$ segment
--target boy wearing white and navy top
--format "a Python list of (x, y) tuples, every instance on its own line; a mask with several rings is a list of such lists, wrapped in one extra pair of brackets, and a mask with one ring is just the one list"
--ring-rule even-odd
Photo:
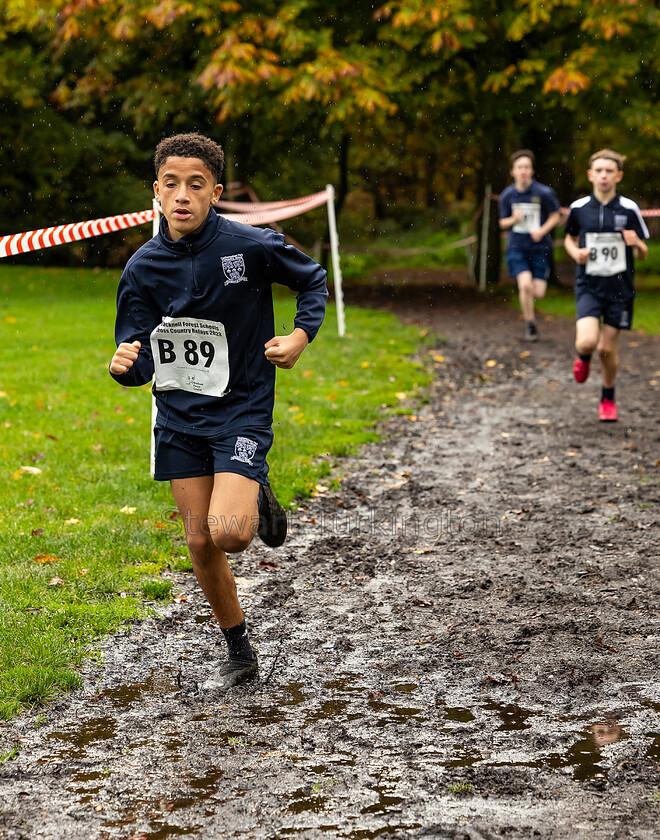
[(605, 149), (591, 155), (587, 176), (593, 187), (593, 194), (572, 203), (565, 229), (565, 248), (577, 265), (575, 286), (576, 306), (576, 356), (573, 367), (574, 379), (581, 384), (588, 378), (592, 353), (597, 350), (601, 359), (602, 391), (599, 409), (599, 421), (612, 422), (618, 419), (615, 397), (615, 382), (618, 364), (617, 347), (619, 331), (631, 329), (634, 295), (634, 257), (643, 260), (648, 256), (648, 248), (644, 240), (649, 238), (649, 232), (636, 202), (617, 194), (616, 186), (622, 180), (625, 157), (610, 149)]
[(499, 225), (502, 230), (509, 231), (505, 259), (510, 276), (516, 280), (522, 313), (526, 323), (526, 340), (538, 341), (534, 310), (534, 300), (544, 298), (550, 269), (550, 260), (553, 244), (550, 234), (561, 218), (559, 201), (551, 188), (533, 179), (535, 158), (531, 150), (521, 149), (510, 156), (511, 172), (514, 182), (501, 193), (498, 204), (500, 218)]
[[(156, 149), (154, 193), (164, 212), (158, 235), (139, 249), (126, 265), (118, 288), (115, 336), (118, 345), (109, 367), (111, 375), (122, 385), (140, 386), (154, 378), (153, 390), (158, 410), (155, 431), (155, 479), (170, 480), (174, 499), (182, 518), (194, 571), (226, 639), (229, 657), (206, 687), (223, 690), (257, 677), (258, 669), (226, 553), (245, 550), (256, 532), (270, 546), (280, 545), (286, 537), (287, 519), (268, 484), (266, 457), (272, 443), (275, 367), (292, 368), (323, 322), (327, 297), (326, 272), (305, 254), (286, 244), (281, 234), (228, 221), (216, 213), (213, 204), (220, 198), (224, 153), (217, 143), (199, 134), (182, 134), (163, 139)], [(271, 284), (284, 283), (298, 294), (294, 330), (288, 335), (275, 336)]]

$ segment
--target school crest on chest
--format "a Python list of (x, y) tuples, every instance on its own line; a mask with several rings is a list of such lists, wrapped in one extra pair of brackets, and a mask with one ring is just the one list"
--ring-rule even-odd
[(223, 256), (221, 259), (222, 269), (225, 276), (225, 285), (232, 284), (236, 284), (247, 280), (245, 273), (245, 264), (243, 254), (233, 254), (235, 255)]

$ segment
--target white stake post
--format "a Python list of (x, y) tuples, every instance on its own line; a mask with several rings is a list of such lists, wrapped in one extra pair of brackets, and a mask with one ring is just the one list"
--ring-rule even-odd
[[(150, 456), (150, 473), (153, 479), (155, 472), (155, 432), (154, 432), (157, 416), (157, 406), (155, 398), (152, 391), (151, 412), (151, 433)], [(161, 209), (158, 202), (154, 197), (153, 204), (154, 216), (152, 226), (152, 236), (158, 235), (160, 221)]]
[(480, 261), (479, 284), (479, 290), (483, 292), (486, 290), (486, 286), (488, 238), (491, 199), (492, 195), (492, 188), (491, 184), (487, 184), (485, 190), (484, 202), (482, 220), (481, 246)]
[(328, 220), (333, 271), (333, 278), (337, 316), (338, 335), (341, 337), (345, 336), (345, 324), (343, 294), (342, 279), (339, 254), (339, 244), (337, 230), (334, 199), (335, 195), (335, 191), (333, 185), (326, 185), (327, 197), (327, 206)]

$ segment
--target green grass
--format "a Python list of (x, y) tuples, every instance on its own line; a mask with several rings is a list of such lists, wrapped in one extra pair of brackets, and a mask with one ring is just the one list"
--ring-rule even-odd
[(455, 229), (448, 231), (440, 227), (432, 228), (427, 226), (410, 230), (402, 230), (397, 227), (388, 228), (383, 222), (383, 229), (377, 236), (346, 238), (342, 238), (342, 275), (348, 281), (354, 284), (367, 281), (372, 273), (385, 268), (389, 270), (403, 268), (432, 270), (466, 266), (467, 262), (465, 247), (449, 247), (454, 243), (462, 240), (465, 236)]
[[(99, 638), (148, 610), (148, 602), (170, 597), (171, 582), (161, 576), (166, 569), (191, 567), (180, 526), (168, 517), (174, 511), (168, 484), (155, 482), (149, 477), (150, 388), (124, 389), (111, 380), (106, 369), (113, 350), (114, 301), (119, 271), (0, 267), (0, 489), (0, 718), (6, 718), (79, 684), (80, 667)], [(272, 485), (285, 505), (309, 494), (321, 477), (327, 475), (335, 458), (376, 437), (374, 423), (388, 411), (403, 410), (409, 399), (419, 397), (430, 378), (425, 368), (410, 357), (425, 342), (417, 328), (404, 326), (389, 314), (348, 307), (346, 312), (347, 338), (337, 337), (335, 311), (330, 307), (325, 326), (292, 371), (278, 371), (274, 447), (270, 457)], [(292, 328), (295, 298), (283, 289), (276, 302), (277, 332)]]

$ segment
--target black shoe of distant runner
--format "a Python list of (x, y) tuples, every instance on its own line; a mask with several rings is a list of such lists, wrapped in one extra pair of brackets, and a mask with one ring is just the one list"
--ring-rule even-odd
[(287, 535), (287, 518), (284, 510), (268, 485), (260, 485), (258, 500), (259, 524), (257, 533), (264, 543), (270, 547), (277, 547), (283, 544)]
[(240, 685), (257, 678), (259, 670), (257, 653), (253, 651), (253, 658), (235, 657), (231, 657), (220, 667), (215, 676), (204, 682), (202, 687), (207, 690), (223, 692), (232, 687)]
[(530, 342), (537, 342), (539, 338), (537, 328), (535, 323), (531, 322), (527, 324), (526, 329), (525, 339)]

